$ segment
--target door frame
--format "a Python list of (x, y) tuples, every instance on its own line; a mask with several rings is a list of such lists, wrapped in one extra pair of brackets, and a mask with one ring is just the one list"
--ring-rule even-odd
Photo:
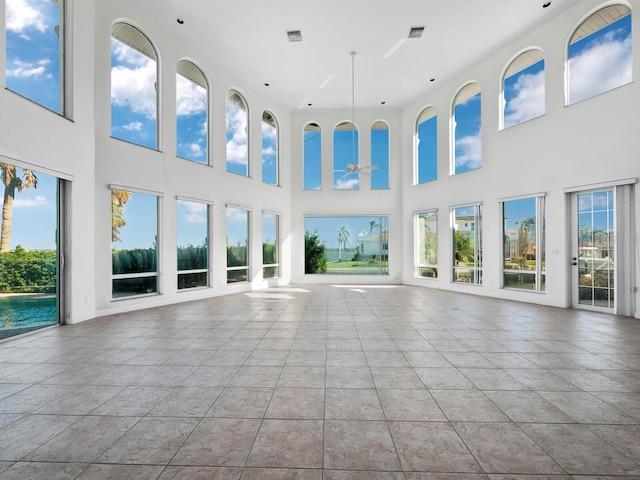
[[(567, 276), (567, 295), (570, 307), (592, 311), (627, 316), (634, 316), (636, 304), (635, 282), (636, 262), (633, 238), (635, 234), (635, 209), (634, 192), (637, 179), (632, 178), (613, 181), (565, 188), (567, 211), (567, 263), (568, 267)], [(614, 304), (613, 308), (589, 306), (579, 303), (577, 295), (577, 285), (576, 266), (573, 259), (578, 257), (577, 246), (577, 195), (595, 192), (613, 190), (614, 198), (614, 266), (615, 270), (614, 283)]]

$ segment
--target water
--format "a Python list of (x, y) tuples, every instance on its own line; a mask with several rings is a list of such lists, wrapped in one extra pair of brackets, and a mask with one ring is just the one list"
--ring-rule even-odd
[(57, 299), (55, 295), (18, 295), (14, 296), (0, 297), (0, 338), (4, 338), (38, 328), (40, 328), (58, 323), (57, 314)]

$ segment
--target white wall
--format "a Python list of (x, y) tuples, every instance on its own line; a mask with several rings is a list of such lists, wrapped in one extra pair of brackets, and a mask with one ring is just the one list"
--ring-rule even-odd
[[(636, 129), (639, 123), (640, 77), (640, 12), (633, 11), (634, 82), (573, 105), (565, 106), (564, 91), (566, 48), (569, 38), (578, 24), (603, 4), (596, 0), (585, 0), (530, 32), (523, 35), (433, 88), (403, 110), (403, 143), (406, 147), (403, 180), (403, 283), (564, 307), (570, 306), (570, 268), (568, 195), (562, 189), (640, 176), (640, 137)], [(500, 218), (498, 199), (538, 192), (546, 192), (546, 294), (501, 289)], [(546, 88), (546, 114), (521, 124), (499, 131), (499, 103), (502, 71), (516, 55), (531, 47), (541, 48), (545, 54)], [(455, 176), (449, 176), (450, 140), (449, 121), (453, 97), (462, 85), (473, 80), (479, 82), (482, 90), (482, 168)], [(448, 207), (469, 202), (483, 202), (483, 286), (474, 286), (451, 283), (452, 245)], [(412, 146), (416, 118), (424, 107), (433, 104), (438, 110), (438, 180), (417, 186), (412, 185)], [(439, 278), (435, 280), (413, 278), (413, 212), (438, 208), (439, 218)], [(636, 226), (640, 208), (636, 194)], [(637, 271), (634, 285), (640, 284)]]
[[(341, 121), (351, 121), (353, 113), (349, 110), (316, 110), (293, 112), (291, 123), (292, 157), (291, 173), (292, 177), (292, 260), (292, 282), (297, 283), (352, 283), (401, 283), (403, 263), (402, 220), (402, 115), (398, 109), (356, 109), (355, 121), (359, 134), (360, 164), (370, 165), (371, 152), (370, 127), (376, 120), (384, 120), (389, 126), (390, 157), (389, 162), (390, 188), (386, 190), (370, 190), (370, 176), (360, 174), (359, 190), (333, 190), (333, 129)], [(389, 219), (389, 244), (394, 246), (389, 248), (389, 274), (384, 276), (338, 275), (322, 274), (304, 275), (304, 217), (310, 215), (337, 216), (388, 215)], [(321, 144), (322, 162), (322, 190), (303, 190), (303, 128), (309, 121), (319, 124), (322, 130)]]

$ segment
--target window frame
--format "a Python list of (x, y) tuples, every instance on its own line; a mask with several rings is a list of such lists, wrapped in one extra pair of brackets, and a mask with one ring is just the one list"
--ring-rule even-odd
[[(225, 122), (226, 126), (225, 133), (225, 143), (226, 147), (225, 152), (226, 172), (247, 178), (252, 178), (251, 153), (251, 120), (249, 104), (243, 94), (238, 89), (232, 88), (228, 88), (227, 93), (225, 107)], [(229, 149), (227, 137), (229, 133), (229, 103), (232, 96), (236, 95), (240, 99), (245, 108), (246, 126), (246, 130), (245, 134), (246, 138), (246, 167), (244, 173), (236, 172), (229, 169), (229, 164), (234, 162), (229, 162)]]
[[(155, 146), (149, 146), (135, 141), (131, 139), (122, 138), (114, 135), (113, 114), (114, 105), (112, 99), (110, 102), (110, 138), (155, 151), (161, 151), (161, 132), (162, 130), (160, 122), (161, 114), (161, 97), (160, 93), (162, 88), (161, 81), (160, 59), (157, 47), (148, 35), (139, 27), (134, 23), (127, 20), (119, 20), (112, 23), (111, 28), (110, 43), (115, 40), (155, 62), (155, 80), (154, 84), (155, 96)], [(135, 47), (117, 38), (114, 33), (114, 27), (119, 24), (124, 25), (134, 30), (147, 41), (152, 52), (155, 58)], [(110, 75), (109, 80), (111, 95), (113, 92), (113, 85), (112, 78), (114, 65), (111, 58), (110, 65)]]
[[(531, 47), (523, 50), (513, 56), (505, 67), (501, 76), (500, 91), (500, 107), (499, 130), (510, 128), (537, 118), (546, 114), (546, 60), (544, 50), (538, 47)], [(543, 109), (541, 113), (537, 114), (507, 125), (505, 122), (506, 118), (505, 114), (508, 106), (505, 94), (506, 90), (505, 86), (505, 82), (509, 79), (521, 74), (526, 70), (536, 65), (542, 61), (543, 84), (544, 88), (543, 95)], [(535, 58), (536, 54), (533, 52), (538, 52), (539, 58)]]
[[(281, 246), (280, 242), (281, 228), (281, 219), (282, 215), (280, 213), (263, 210), (262, 213), (262, 243), (263, 247), (262, 260), (262, 279), (274, 279), (281, 278), (280, 264), (281, 256)], [(271, 215), (275, 217), (276, 237), (274, 241), (275, 245), (275, 251), (276, 263), (269, 264), (265, 263), (264, 252), (265, 239), (264, 236), (264, 226), (265, 224), (264, 219), (265, 215)], [(276, 268), (277, 275), (272, 276), (265, 276), (265, 270), (268, 268)]]
[(5, 64), (4, 81), (6, 90), (38, 106), (69, 120), (73, 120), (73, 102), (72, 97), (73, 91), (72, 50), (72, 34), (71, 36), (73, 15), (71, 13), (71, 4), (73, 0), (56, 0), (59, 2), (58, 23), (58, 31), (57, 35), (58, 41), (58, 69), (57, 76), (59, 84), (58, 89), (58, 108), (54, 109), (47, 106), (35, 99), (30, 97), (25, 94), (13, 89), (7, 85), (7, 44), (6, 40), (7, 28), (7, 18), (6, 13), (7, 7), (5, 1), (4, 14), (5, 47), (4, 52)]
[[(322, 178), (322, 127), (319, 122), (312, 121), (305, 123), (302, 133), (303, 153), (302, 151), (303, 158), (302, 189), (306, 191), (322, 190), (323, 183)], [(319, 149), (319, 159), (317, 168), (317, 172), (311, 172), (318, 175), (318, 187), (310, 188), (307, 186), (306, 179), (306, 175), (310, 169), (307, 160), (307, 147), (306, 142), (316, 137), (309, 139), (305, 139), (307, 132), (313, 132), (318, 131), (319, 141), (318, 140)]]
[[(438, 233), (438, 208), (423, 210), (414, 213), (414, 278), (434, 280), (438, 279), (438, 265), (439, 261), (438, 254), (438, 242), (439, 238)], [(420, 238), (420, 218), (422, 215), (429, 216), (435, 216), (435, 221), (436, 229), (435, 234), (436, 256), (436, 263), (423, 263), (419, 260), (422, 258), (419, 251), (422, 244)], [(420, 275), (421, 269), (429, 270), (430, 269), (434, 275)]]
[[(501, 275), (500, 288), (507, 290), (521, 291), (532, 293), (546, 293), (546, 220), (546, 193), (536, 193), (534, 194), (524, 195), (513, 197), (502, 198), (498, 200), (501, 218), (500, 227), (501, 238), (504, 240), (500, 243)], [(535, 243), (536, 259), (536, 265), (533, 273), (529, 270), (517, 269), (509, 269), (505, 268), (505, 244), (506, 238), (504, 209), (505, 203), (514, 201), (532, 199), (535, 201), (535, 231), (536, 239)], [(533, 289), (505, 286), (505, 274), (535, 274), (535, 288)]]
[[(207, 256), (207, 263), (206, 268), (192, 269), (188, 270), (179, 268), (179, 263), (177, 266), (177, 272), (176, 276), (178, 292), (189, 291), (201, 289), (211, 288), (212, 284), (212, 254), (212, 220), (213, 208), (216, 202), (180, 196), (176, 196), (176, 207), (180, 201), (184, 202), (195, 203), (206, 205), (206, 214), (207, 224), (206, 228), (207, 236), (207, 246), (206, 250)], [(180, 275), (197, 274), (206, 272), (207, 276), (206, 284), (192, 287), (186, 287), (180, 288)], [(176, 221), (176, 253), (180, 246), (178, 243), (178, 224)]]
[[(453, 206), (449, 207), (450, 213), (450, 224), (452, 248), (452, 255), (451, 259), (452, 275), (451, 282), (457, 284), (480, 286), (482, 285), (483, 270), (482, 253), (483, 249), (482, 242), (482, 202), (477, 202)], [(456, 210), (468, 208), (473, 208), (473, 222), (472, 227), (474, 244), (473, 249), (474, 262), (473, 266), (458, 266), (456, 258), (456, 217)], [(470, 282), (456, 280), (458, 271), (462, 271), (471, 272)]]
[[(261, 161), (262, 165), (261, 174), (262, 183), (274, 186), (281, 186), (280, 177), (280, 159), (279, 155), (280, 147), (279, 143), (280, 139), (280, 134), (279, 125), (276, 116), (269, 110), (264, 110), (261, 119)], [(274, 143), (275, 149), (275, 183), (265, 181), (265, 158), (264, 154), (265, 146), (265, 140), (264, 129), (266, 121), (265, 120), (265, 114), (269, 115), (274, 124), (272, 126), (275, 130), (275, 139)]]
[[(416, 119), (414, 135), (414, 147), (415, 151), (414, 162), (414, 171), (413, 186), (420, 185), (438, 180), (438, 141), (437, 143), (438, 128), (437, 124), (438, 116), (437, 108), (431, 104), (421, 109)], [(419, 128), (421, 124), (430, 121), (435, 118), (435, 177), (422, 181), (420, 181), (421, 162), (419, 145), (422, 141), (419, 135)], [(421, 121), (424, 115), (426, 117)]]
[[(229, 209), (241, 210), (246, 212), (246, 264), (239, 266), (229, 266), (229, 249), (227, 245), (226, 260), (226, 286), (238, 284), (250, 283), (251, 279), (251, 233), (252, 209), (246, 207), (229, 204), (227, 204), (225, 210), (226, 226), (225, 230), (226, 236), (228, 239), (229, 225), (228, 219), (229, 217)], [(246, 281), (229, 281), (229, 272), (236, 271), (242, 271), (246, 271)]]
[[(481, 169), (483, 161), (482, 154), (482, 91), (481, 84), (477, 81), (469, 81), (460, 88), (456, 92), (451, 103), (450, 126), (450, 176), (458, 175), (476, 170)], [(456, 144), (458, 143), (456, 113), (456, 107), (461, 104), (478, 95), (479, 108), (478, 121), (479, 123), (478, 136), (480, 140), (480, 162), (478, 166), (461, 171), (457, 171), (457, 161), (458, 157), (456, 149)], [(476, 89), (477, 87), (477, 92), (473, 93)], [(462, 100), (458, 98), (462, 96)]]
[[(207, 166), (211, 166), (210, 130), (210, 102), (211, 104), (210, 84), (209, 80), (203, 69), (193, 61), (191, 59), (181, 58), (176, 64), (176, 115), (176, 157), (182, 159)], [(178, 126), (179, 116), (177, 112), (178, 102), (177, 76), (179, 75), (197, 85), (198, 85), (206, 90), (206, 106), (204, 111), (206, 124), (206, 131), (204, 134), (205, 146), (205, 150), (204, 154), (205, 158), (204, 162), (199, 161), (179, 154), (178, 149), (180, 142), (180, 130)], [(202, 83), (180, 73), (179, 68), (183, 62), (191, 65), (202, 77)]]
[[(152, 296), (162, 295), (162, 286), (161, 282), (162, 270), (162, 217), (163, 203), (164, 193), (120, 185), (112, 184), (109, 187), (112, 208), (111, 209), (113, 216), (113, 190), (119, 190), (128, 192), (132, 194), (138, 194), (156, 197), (156, 212), (157, 216), (156, 223), (157, 227), (156, 238), (156, 271), (148, 272), (138, 272), (123, 274), (113, 274), (113, 238), (111, 244), (111, 260), (112, 264), (111, 271), (111, 284), (112, 292), (110, 298), (112, 302)], [(123, 280), (139, 278), (151, 278), (156, 277), (156, 291), (147, 293), (121, 296), (117, 297), (113, 296), (113, 282), (117, 280)]]

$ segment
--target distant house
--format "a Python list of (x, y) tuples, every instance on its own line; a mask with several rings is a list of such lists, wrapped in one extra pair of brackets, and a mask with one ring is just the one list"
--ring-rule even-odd
[(383, 259), (388, 258), (388, 230), (383, 230), (380, 234), (374, 235), (364, 239), (359, 240), (358, 253), (361, 258), (379, 258), (381, 253)]

